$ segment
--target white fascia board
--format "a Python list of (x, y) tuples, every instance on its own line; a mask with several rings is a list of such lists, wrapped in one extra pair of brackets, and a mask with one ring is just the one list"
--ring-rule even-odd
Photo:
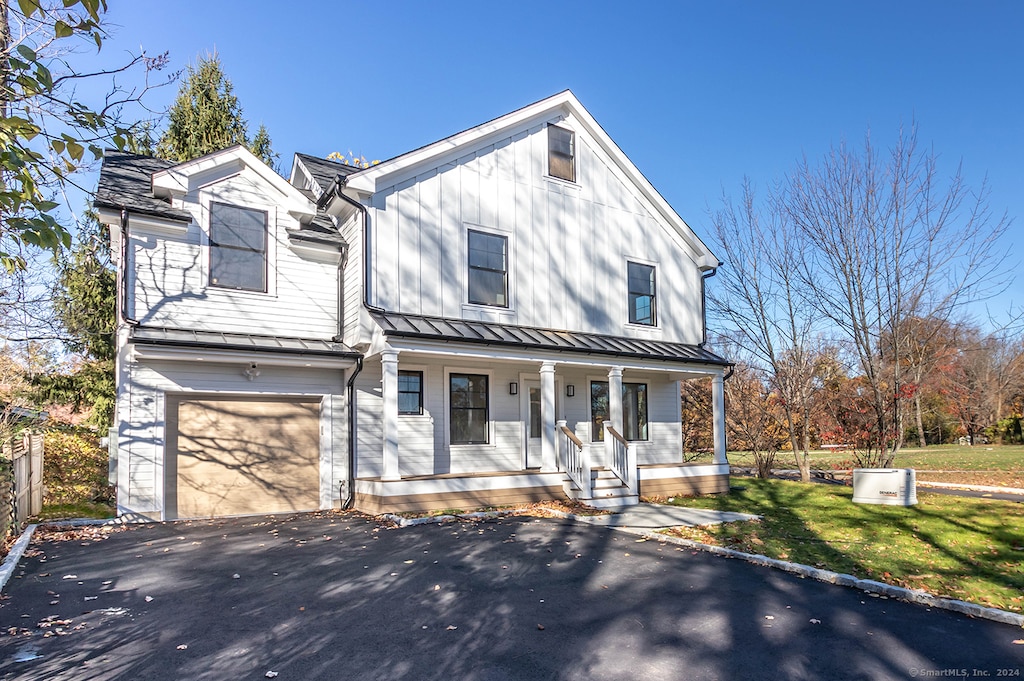
[[(664, 361), (571, 352), (545, 351), (528, 348), (520, 349), (508, 346), (483, 346), (455, 341), (447, 342), (386, 336), (387, 346), (395, 351), (431, 355), (478, 359), (492, 361), (505, 361), (534, 363), (553, 362), (558, 365), (608, 368), (614, 366), (635, 370), (665, 372), (672, 374), (686, 373), (692, 377), (724, 375), (725, 367), (718, 365)], [(375, 344), (371, 355), (379, 351)]]
[(319, 368), (348, 369), (355, 366), (355, 360), (347, 357), (336, 358), (321, 356), (291, 355), (260, 351), (245, 351), (179, 347), (165, 347), (132, 343), (131, 360), (136, 361), (163, 361), (190, 362), (208, 364), (246, 364), (254, 362), (260, 365), (300, 368)]
[(381, 189), (414, 176), (429, 167), (441, 164), (448, 155), (457, 158), (464, 154), (466, 146), (483, 144), (490, 137), (499, 137), (512, 127), (529, 127), (533, 124), (571, 114), (591, 135), (633, 184), (637, 187), (656, 213), (660, 214), (695, 252), (695, 260), (699, 267), (717, 267), (719, 261), (689, 226), (668, 203), (583, 106), (571, 91), (567, 90), (483, 124), (351, 175), (347, 177), (345, 187), (353, 198), (369, 196)]
[(388, 481), (361, 479), (356, 480), (356, 491), (360, 493), (386, 497), (417, 494), (458, 493), (553, 486), (561, 485), (564, 476), (561, 472), (547, 473), (534, 472), (526, 473), (514, 472), (507, 475), (496, 475), (478, 476), (468, 472), (463, 476), (425, 479)]
[(336, 265), (341, 262), (341, 247), (337, 245), (325, 244), (297, 239), (289, 238), (289, 248), (298, 255), (304, 259)]
[(215, 170), (240, 171), (245, 168), (249, 168), (280, 193), (283, 201), (283, 207), (295, 217), (316, 215), (316, 205), (296, 188), (243, 146), (238, 145), (172, 167), (153, 174), (152, 181), (153, 195), (160, 198), (182, 197), (189, 191), (192, 179)]

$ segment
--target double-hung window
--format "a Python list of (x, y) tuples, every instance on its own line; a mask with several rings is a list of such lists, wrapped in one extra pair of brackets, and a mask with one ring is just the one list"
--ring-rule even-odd
[(639, 263), (627, 262), (627, 269), (629, 323), (647, 325), (656, 326), (656, 275), (654, 266)]
[(398, 375), (398, 404), (399, 414), (406, 415), (421, 415), (423, 411), (423, 371), (409, 371), (399, 370)]
[(461, 444), (487, 444), (489, 440), (489, 379), (487, 375), (452, 373), (449, 377), (449, 399), (450, 443), (454, 445)]
[(508, 307), (508, 237), (468, 229), (468, 256), (469, 274), (468, 299), (470, 303), (502, 307)]
[(575, 182), (575, 135), (573, 131), (554, 125), (548, 125), (548, 170), (550, 176), (571, 182)]
[[(643, 383), (622, 383), (623, 437), (629, 441), (643, 441), (648, 440), (647, 385)], [(604, 423), (610, 418), (609, 395), (609, 383), (605, 381), (592, 381), (591, 386), (592, 439), (596, 441), (604, 441)]]
[(210, 284), (219, 287), (262, 292), (267, 291), (267, 248), (268, 214), (264, 211), (215, 202), (210, 204)]

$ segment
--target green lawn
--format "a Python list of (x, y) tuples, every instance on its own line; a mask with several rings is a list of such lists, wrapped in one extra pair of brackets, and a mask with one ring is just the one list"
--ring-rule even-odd
[[(897, 467), (916, 468), (919, 480), (1018, 487), (1024, 487), (1024, 445), (980, 445), (972, 447), (953, 445), (937, 445), (924, 448), (909, 447), (901, 449), (894, 462)], [(811, 468), (819, 469), (848, 468), (852, 466), (852, 454), (848, 452), (824, 451), (811, 451)], [(734, 451), (728, 454), (729, 461), (733, 466), (754, 467), (754, 461), (749, 452)], [(796, 469), (795, 459), (790, 451), (779, 452), (775, 465), (776, 469)]]
[(672, 530), (674, 534), (707, 543), (926, 591), (938, 595), (1024, 613), (1024, 504), (932, 494), (918, 490), (919, 504), (912, 507), (853, 504), (851, 487), (735, 477), (729, 495), (674, 499), (673, 505), (761, 514), (762, 520), (709, 527)]

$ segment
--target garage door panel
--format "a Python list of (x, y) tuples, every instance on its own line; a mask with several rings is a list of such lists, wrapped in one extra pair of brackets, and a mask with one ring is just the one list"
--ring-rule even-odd
[(315, 401), (288, 401), (261, 399), (178, 399), (170, 406), (175, 412), (175, 484), (177, 516), (181, 518), (313, 510), (319, 507), (319, 403)]

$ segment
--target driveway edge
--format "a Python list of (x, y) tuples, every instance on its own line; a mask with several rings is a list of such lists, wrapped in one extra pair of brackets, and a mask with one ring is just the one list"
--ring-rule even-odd
[(0, 565), (0, 592), (5, 587), (29, 544), (32, 536), (38, 525), (36, 524), (29, 524), (20, 537), (12, 546), (2, 565)]
[[(605, 526), (611, 529), (714, 554), (780, 570), (822, 582), (861, 590), (871, 596), (892, 598), (933, 608), (946, 610), (1024, 628), (1024, 615), (994, 608), (986, 607), (964, 601), (938, 597), (922, 590), (910, 589), (822, 569), (772, 558), (763, 555), (747, 553), (699, 542), (645, 529), (616, 526)], [(575, 521), (581, 521), (576, 515), (552, 509), (546, 509), (557, 516)]]

